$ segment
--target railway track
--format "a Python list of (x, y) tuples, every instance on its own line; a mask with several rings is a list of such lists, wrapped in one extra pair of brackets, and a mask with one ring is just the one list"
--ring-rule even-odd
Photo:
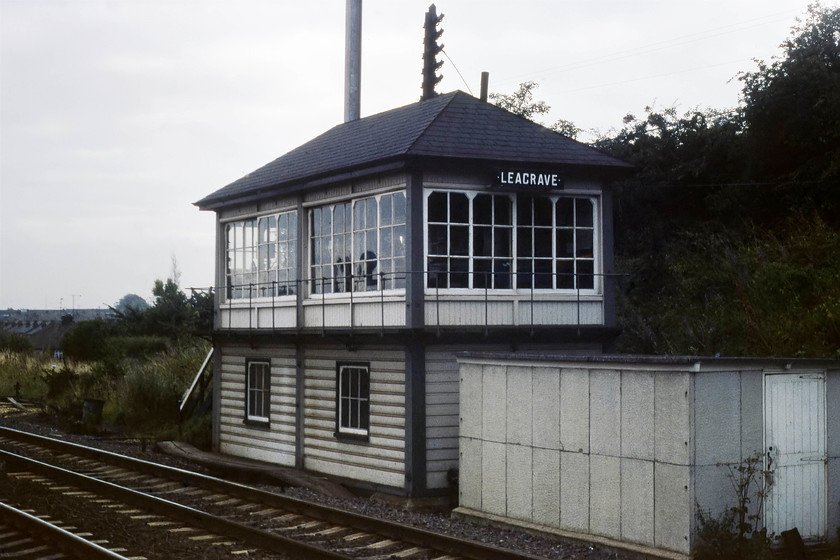
[[(433, 560), (471, 559), (476, 560), (531, 560), (535, 557), (435, 533), (313, 503), (208, 476), (11, 429), (0, 427), (0, 457), (10, 482), (30, 489), (45, 488), (77, 503), (84, 510), (98, 508), (113, 512), (135, 531), (138, 524), (144, 525), (143, 530), (165, 535), (166, 539), (150, 534), (147, 542), (182, 540), (176, 546), (192, 545), (205, 559), (211, 551), (221, 558), (247, 554), (249, 558), (347, 559), (351, 558)], [(148, 554), (150, 550), (140, 550), (138, 554)]]
[[(107, 541), (91, 541), (92, 534), (74, 532), (75, 527), (69, 527), (60, 522), (51, 522), (48, 518), (0, 502), (0, 558), (8, 558), (50, 560), (68, 559), (91, 560), (128, 560), (120, 552), (124, 550), (107, 548)], [(137, 560), (143, 557), (132, 557)]]

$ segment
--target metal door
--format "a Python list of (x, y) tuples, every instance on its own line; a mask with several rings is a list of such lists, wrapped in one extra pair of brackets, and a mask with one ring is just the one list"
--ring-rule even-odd
[(783, 531), (796, 527), (804, 539), (823, 539), (826, 532), (826, 483), (827, 477), (825, 372), (792, 373), (769, 374), (765, 376), (765, 439), (767, 464), (773, 471), (773, 483), (769, 490), (765, 508), (765, 523), (769, 532), (778, 535)]

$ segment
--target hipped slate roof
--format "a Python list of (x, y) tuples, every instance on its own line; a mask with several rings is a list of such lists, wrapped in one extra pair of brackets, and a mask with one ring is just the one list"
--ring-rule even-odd
[(602, 168), (630, 168), (627, 164), (601, 153), (594, 149), (462, 92), (457, 91), (361, 119), (341, 124), (195, 203), (200, 209), (213, 209), (268, 193), (280, 193), (301, 183), (325, 177), (417, 158), (440, 158), (489, 162), (583, 166)]

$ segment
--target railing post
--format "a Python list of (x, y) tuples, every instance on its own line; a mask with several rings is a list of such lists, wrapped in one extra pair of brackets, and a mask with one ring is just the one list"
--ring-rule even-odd
[(532, 273), (531, 279), (530, 294), (530, 333), (533, 337), (535, 327), (534, 320), (534, 295), (535, 277)]
[(276, 311), (276, 303), (277, 285), (277, 281), (273, 279), (272, 284), (272, 301), (271, 305), (272, 325), (272, 331), (274, 332), (276, 329), (276, 317), (275, 319)]
[(440, 273), (436, 271), (436, 284), (435, 288), (436, 308), (436, 333), (439, 338), (440, 336), (440, 314), (439, 279)]
[(485, 285), (484, 294), (485, 316), (485, 337), (489, 335), (489, 298), (488, 287), (490, 279), (489, 277), (489, 273), (485, 273)]
[[(353, 335), (354, 327), (354, 295), (355, 281), (355, 277), (351, 272), (351, 283), (349, 292), (350, 298), (350, 319), (349, 317), (351, 336)], [(364, 276), (362, 276), (362, 277), (364, 281)]]
[(322, 277), (321, 293), (322, 295), (322, 307), (321, 305), (322, 313), (322, 336), (325, 336), (325, 289), (326, 277)]
[(384, 310), (384, 272), (380, 271), (379, 275), (380, 275), (379, 289), (380, 295), (380, 311), (381, 317), (380, 332), (380, 336), (384, 336), (384, 319), (385, 315)]
[(249, 337), (252, 333), (253, 327), (253, 318), (254, 312), (253, 303), (253, 292), (254, 284), (249, 282)]

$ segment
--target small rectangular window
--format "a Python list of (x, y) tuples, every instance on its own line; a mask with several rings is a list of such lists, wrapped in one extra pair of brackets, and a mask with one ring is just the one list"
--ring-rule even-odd
[(270, 418), (270, 387), (271, 377), (269, 360), (255, 360), (246, 361), (246, 421), (261, 423), (268, 423)]
[(369, 435), (370, 397), (370, 376), (369, 363), (338, 363), (336, 369), (336, 437), (346, 436), (366, 439)]

